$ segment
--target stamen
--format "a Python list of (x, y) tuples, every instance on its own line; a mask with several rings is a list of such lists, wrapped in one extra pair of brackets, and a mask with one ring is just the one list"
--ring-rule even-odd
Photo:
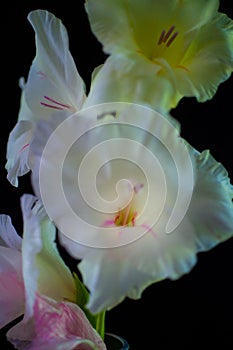
[(124, 226), (126, 225), (131, 226), (135, 226), (135, 220), (137, 216), (137, 212), (132, 210), (133, 204), (133, 200), (135, 195), (144, 187), (143, 184), (139, 183), (133, 187), (133, 195), (131, 200), (127, 206), (123, 209), (119, 211), (114, 221), (116, 226)]
[(40, 102), (40, 104), (46, 107), (52, 108), (58, 110), (70, 109), (71, 108), (70, 106), (59, 102), (47, 96), (44, 96), (45, 99), (55, 104), (55, 107), (54, 105), (43, 102)]
[(175, 39), (179, 33), (177, 32), (173, 33), (175, 28), (175, 25), (172, 25), (167, 32), (164, 30), (162, 30), (157, 45), (166, 44), (166, 47), (169, 47)]
[(176, 68), (182, 69), (188, 72), (190, 72), (190, 70), (186, 67), (182, 65), (177, 65)]
[(65, 108), (68, 108), (69, 110), (70, 106), (69, 105), (63, 104), (53, 99), (48, 97), (49, 96), (44, 96), (44, 98), (56, 104)]
[(129, 216), (131, 207), (131, 203), (130, 203), (125, 210), (123, 219), (122, 226), (125, 226), (128, 221)]
[(29, 143), (25, 144), (20, 150), (20, 152), (21, 152), (29, 146)]
[(38, 71), (37, 74), (40, 78), (40, 79), (44, 79), (48, 76), (46, 74), (41, 71)]
[(171, 26), (169, 30), (167, 32), (163, 40), (164, 43), (166, 43), (166, 42), (174, 30), (175, 28), (174, 24), (173, 26)]
[(165, 33), (166, 33), (165, 30), (162, 30), (160, 37), (157, 44), (160, 45), (161, 45), (164, 39)]
[(103, 222), (102, 227), (111, 227), (118, 226), (116, 227), (123, 226), (135, 226), (136, 224), (136, 218), (138, 214), (138, 212), (133, 210), (133, 200), (135, 195), (144, 187), (143, 184), (139, 183), (132, 188), (131, 186), (131, 190), (133, 191), (132, 198), (128, 204), (127, 206), (122, 209), (119, 210), (114, 219), (107, 219), (107, 220)]
[(179, 32), (175, 32), (169, 40), (166, 45), (166, 47), (169, 47), (175, 39), (177, 37), (178, 33)]
[(64, 108), (56, 106), (51, 105), (41, 102), (40, 103), (40, 104), (46, 107), (52, 108), (58, 110), (64, 110)]

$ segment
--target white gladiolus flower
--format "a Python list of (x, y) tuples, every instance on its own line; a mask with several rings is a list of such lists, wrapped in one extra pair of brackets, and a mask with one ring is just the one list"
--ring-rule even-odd
[(90, 292), (90, 298), (87, 306), (93, 314), (112, 307), (127, 297), (140, 298), (142, 292), (148, 285), (166, 278), (175, 279), (190, 271), (197, 261), (197, 253), (208, 250), (232, 236), (233, 224), (232, 187), (224, 167), (213, 159), (208, 150), (200, 153), (185, 142), (179, 135), (178, 129), (168, 119), (143, 106), (113, 103), (93, 107), (74, 115), (57, 125), (45, 122), (39, 124), (32, 146), (36, 160), (33, 169), (33, 183), (35, 191), (41, 198), (50, 217), (55, 223), (60, 231), (60, 241), (74, 257), (82, 260), (79, 267), (86, 285)]

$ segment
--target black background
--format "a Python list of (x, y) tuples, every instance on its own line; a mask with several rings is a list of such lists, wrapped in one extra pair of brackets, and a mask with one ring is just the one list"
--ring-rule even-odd
[[(145, 290), (141, 299), (136, 301), (128, 299), (107, 313), (107, 319), (106, 326), (107, 330), (122, 336), (128, 341), (132, 350), (180, 348), (212, 348), (231, 349), (233, 345), (233, 280), (233, 240), (231, 239), (208, 252), (199, 254), (198, 262), (191, 272), (174, 282), (167, 280), (153, 285)], [(6, 143), (9, 133), (16, 123), (19, 106), (20, 90), (18, 86), (18, 79), (23, 75), (26, 79), (32, 60), (35, 55), (34, 31), (27, 20), (27, 16), (30, 11), (36, 9), (47, 9), (62, 20), (67, 29), (70, 42), (70, 50), (75, 60), (79, 72), (89, 88), (91, 71), (98, 65), (104, 62), (106, 56), (102, 53), (102, 48), (90, 30), (86, 13), (83, 6), (83, 1), (61, 1), (55, 5), (50, 1), (17, 1), (13, 2), (5, 2), (5, 9), (1, 11), (1, 103), (1, 135), (0, 160), (1, 178), (0, 187), (1, 193), (0, 212), (11, 216), (15, 226), (20, 233), (22, 229), (22, 223), (19, 199), (24, 192), (31, 192), (29, 176), (22, 177), (18, 188), (12, 187), (6, 179), (5, 162)], [(181, 135), (194, 147), (200, 151), (210, 149), (212, 155), (224, 165), (233, 180), (233, 149), (232, 145), (233, 119), (232, 105), (233, 99), (233, 76), (221, 85), (212, 100), (204, 103), (199, 103), (193, 98), (184, 98), (172, 113), (181, 123)], [(233, 1), (223, 0), (220, 6), (220, 11), (233, 18)], [(0, 341), (1, 349), (13, 348), (5, 339), (5, 333), (11, 325), (7, 325), (0, 333)], [(70, 261), (72, 267), (74, 262)]]

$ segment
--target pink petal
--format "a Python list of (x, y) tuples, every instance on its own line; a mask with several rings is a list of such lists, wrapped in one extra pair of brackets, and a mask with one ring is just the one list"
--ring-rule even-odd
[(21, 254), (16, 250), (4, 247), (0, 247), (0, 311), (0, 328), (4, 326), (18, 317), (23, 314), (24, 308), (24, 287), (22, 279), (21, 266)]
[[(104, 350), (106, 348), (101, 338), (98, 334), (92, 327), (82, 310), (75, 304), (68, 302), (57, 302), (49, 298), (37, 295), (34, 307), (35, 327), (36, 336), (32, 343), (30, 350), (48, 349), (44, 346), (50, 344), (50, 349), (59, 349), (58, 343), (61, 349), (84, 349), (82, 350), (95, 349)], [(61, 343), (65, 343), (62, 346)]]

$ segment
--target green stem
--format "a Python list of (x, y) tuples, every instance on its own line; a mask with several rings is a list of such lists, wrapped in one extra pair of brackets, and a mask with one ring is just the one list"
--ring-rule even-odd
[(99, 333), (103, 340), (104, 340), (105, 330), (105, 315), (106, 311), (104, 311), (100, 313), (96, 316), (96, 331)]
[(76, 304), (85, 312), (86, 316), (91, 324), (93, 326), (103, 339), (104, 339), (105, 329), (105, 315), (106, 311), (103, 311), (96, 315), (92, 314), (86, 307), (85, 305), (87, 304), (89, 298), (89, 294), (88, 291), (76, 273), (74, 272), (73, 274), (76, 286), (77, 295), (76, 296)]

